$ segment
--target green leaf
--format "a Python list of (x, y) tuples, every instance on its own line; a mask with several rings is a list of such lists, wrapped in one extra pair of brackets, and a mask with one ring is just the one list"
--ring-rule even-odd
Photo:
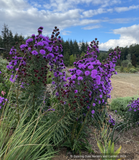
[(117, 151), (115, 153), (117, 156), (120, 152), (121, 148), (121, 145), (118, 150), (117, 148)]
[(97, 145), (99, 148), (102, 154), (104, 154), (104, 149), (101, 143), (100, 143), (98, 140)]

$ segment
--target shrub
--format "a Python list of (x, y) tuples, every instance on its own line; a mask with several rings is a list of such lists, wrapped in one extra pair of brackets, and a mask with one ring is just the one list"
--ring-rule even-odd
[(133, 127), (136, 126), (137, 123), (139, 126), (138, 120), (139, 122), (139, 98), (136, 99), (138, 100), (134, 100), (134, 97), (127, 106), (127, 111), (124, 115), (124, 121), (127, 122), (128, 122), (128, 128), (130, 128), (130, 124), (133, 124)]
[(138, 71), (136, 69), (132, 68), (129, 70), (131, 73), (136, 73)]
[(123, 73), (124, 72), (128, 73), (129, 71), (130, 70), (126, 67), (123, 69)]
[(123, 72), (124, 71), (124, 67), (122, 65), (120, 68), (120, 72)]
[(127, 67), (127, 66), (129, 62), (128, 60), (123, 60), (121, 64), (123, 67)]
[[(122, 116), (123, 115), (125, 114), (128, 109), (127, 106), (131, 101), (132, 99), (132, 97), (119, 97), (121, 98), (117, 98), (112, 101), (110, 107), (110, 109), (114, 111), (115, 110), (117, 110), (117, 113)], [(135, 99), (139, 98), (137, 97), (139, 96), (134, 96)]]
[(127, 66), (128, 69), (132, 67), (133, 67), (130, 61)]

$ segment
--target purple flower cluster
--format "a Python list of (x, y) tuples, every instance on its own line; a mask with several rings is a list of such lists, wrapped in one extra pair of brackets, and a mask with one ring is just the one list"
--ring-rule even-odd
[[(97, 103), (102, 105), (107, 104), (106, 99), (111, 97), (108, 95), (112, 89), (111, 87), (109, 78), (111, 78), (111, 73), (115, 71), (114, 67), (117, 59), (120, 58), (120, 55), (117, 56), (116, 50), (115, 48), (114, 53), (112, 52), (107, 59), (107, 63), (103, 64), (100, 63), (99, 60), (95, 59), (97, 58), (97, 56), (94, 51), (90, 53), (87, 52), (84, 59), (77, 62), (74, 62), (74, 64), (76, 68), (69, 70), (72, 73), (69, 73), (73, 76), (67, 78), (69, 81), (68, 85), (67, 83), (66, 85), (70, 91), (71, 92), (65, 91), (63, 92), (67, 94), (62, 95), (65, 96), (69, 97), (74, 101), (70, 103), (76, 103), (74, 99), (74, 98), (78, 97), (77, 101), (79, 101), (81, 106), (83, 106), (86, 104), (83, 104), (82, 99), (83, 95), (87, 95), (84, 97), (89, 97), (89, 101), (87, 101), (87, 104), (92, 101), (92, 98), (94, 98), (94, 94), (91, 93), (96, 93), (95, 97), (96, 103), (94, 103), (93, 101), (92, 106), (95, 106)], [(96, 46), (92, 46), (97, 50), (98, 51), (97, 47)], [(74, 95), (71, 91), (74, 90)], [(110, 58), (112, 58), (112, 62), (111, 63)], [(112, 55), (116, 57), (113, 58)], [(88, 49), (89, 50), (90, 50), (89, 46)], [(117, 74), (117, 72), (114, 73)], [(78, 85), (79, 83), (80, 85), (80, 86)], [(120, 51), (119, 54), (121, 53)]]
[(115, 125), (115, 121), (116, 120), (112, 119), (111, 115), (109, 115), (110, 118), (109, 123), (113, 125)]
[[(3, 99), (5, 98), (0, 96), (0, 105), (3, 105), (4, 106), (6, 104), (2, 102), (6, 101), (7, 103), (7, 99)], [(2, 106), (0, 106), (0, 108), (1, 110)]]
[[(63, 51), (62, 46), (61, 44), (58, 43), (62, 42), (60, 38), (60, 35), (58, 39), (56, 38), (59, 34), (60, 32), (56, 33), (56, 37), (53, 36), (55, 35), (51, 35), (51, 39), (49, 41), (49, 38), (41, 35), (43, 27), (39, 27), (38, 31), (39, 35), (35, 36), (33, 33), (32, 38), (26, 40), (26, 44), (24, 44), (20, 45), (20, 51), (24, 53), (24, 57), (20, 56), (20, 55), (13, 46), (9, 53), (11, 57), (12, 54), (14, 59), (10, 61), (9, 65), (7, 65), (8, 70), (13, 70), (10, 79), (10, 81), (14, 83), (16, 81), (21, 82), (22, 85), (20, 86), (25, 93), (27, 94), (26, 96), (32, 92), (34, 93), (34, 98), (35, 96), (36, 98), (39, 93), (41, 86), (46, 86), (47, 84), (47, 70), (49, 69), (48, 65), (47, 67), (48, 61), (51, 68), (49, 71), (53, 72), (55, 77), (53, 79), (53, 83), (52, 81), (53, 86), (55, 84), (56, 88), (60, 89), (61, 87), (60, 81), (65, 82), (67, 82), (68, 81), (64, 78), (66, 77), (66, 73), (61, 71), (66, 67), (63, 63), (63, 55), (58, 55), (60, 54), (58, 53)], [(56, 26), (52, 33), (54, 34), (54, 32), (59, 31), (59, 28), (58, 30)], [(16, 70), (16, 74), (15, 79), (13, 74), (15, 73)], [(61, 95), (57, 93), (56, 93), (56, 95)], [(55, 45), (60, 44), (57, 46)], [(55, 64), (55, 69), (54, 67)], [(34, 111), (34, 106), (33, 109)]]
[[(68, 88), (66, 90), (62, 89), (62, 84), (68, 81), (65, 79), (65, 75), (64, 71), (62, 74), (61, 70), (65, 68), (62, 58), (63, 58), (63, 55), (59, 55), (59, 49), (62, 53), (62, 45), (56, 46), (55, 43), (57, 43), (57, 38), (52, 35), (50, 41), (48, 37), (45, 37), (41, 35), (43, 27), (39, 27), (38, 31), (39, 35), (35, 36), (34, 33), (31, 38), (26, 41), (26, 44), (22, 44), (20, 47), (21, 51), (25, 54), (25, 58), (19, 56), (14, 47), (11, 49), (10, 54), (15, 54), (14, 60), (11, 61), (7, 67), (9, 70), (14, 69), (18, 71), (18, 75), (15, 77), (24, 84), (30, 85), (36, 83), (34, 82), (46, 84), (46, 76), (42, 68), (50, 69), (46, 65), (49, 60), (49, 64), (51, 67), (50, 71), (54, 71), (53, 85), (55, 84), (58, 91), (56, 95), (61, 103), (64, 104), (65, 102), (59, 99), (68, 98), (69, 105), (73, 104), (73, 107), (78, 101), (81, 107), (80, 109), (87, 104), (91, 104), (89, 106), (93, 107), (98, 105), (103, 106), (101, 105), (107, 104), (107, 98), (111, 98), (109, 94), (112, 88), (111, 87), (109, 78), (111, 78), (112, 72), (116, 71), (114, 68), (117, 60), (121, 56), (117, 54), (116, 49), (111, 53), (107, 59), (105, 64), (101, 64), (97, 58), (96, 52), (99, 52), (98, 47), (95, 42), (95, 41), (91, 42), (91, 47), (93, 42), (95, 44), (92, 48), (88, 47), (87, 52), (84, 59), (74, 63), (75, 69), (70, 70), (72, 76), (67, 78), (69, 81), (68, 83), (63, 85), (63, 86)], [(33, 70), (31, 66), (33, 62), (36, 63), (42, 62), (40, 67)], [(12, 74), (10, 80), (14, 83), (16, 79), (13, 80), (13, 75)], [(22, 60), (18, 68), (16, 68), (20, 60)], [(88, 98), (85, 103), (83, 102), (84, 98)], [(56, 26), (54, 31), (59, 31)], [(60, 35), (58, 41), (61, 42)], [(48, 52), (52, 52), (49, 55)], [(58, 32), (56, 36), (60, 33)], [(54, 70), (54, 65), (56, 66)], [(25, 86), (20, 86), (23, 88)], [(114, 58), (111, 56), (115, 56)], [(74, 110), (76, 109), (74, 106)], [(117, 72), (114, 73), (117, 74)], [(77, 100), (74, 99), (77, 98)]]
[(139, 122), (136, 121), (139, 121), (139, 98), (136, 100), (132, 100), (127, 106), (127, 108), (129, 108), (127, 111), (127, 115), (126, 113), (125, 118), (128, 122), (128, 119), (132, 118), (132, 121), (136, 122), (138, 125)]

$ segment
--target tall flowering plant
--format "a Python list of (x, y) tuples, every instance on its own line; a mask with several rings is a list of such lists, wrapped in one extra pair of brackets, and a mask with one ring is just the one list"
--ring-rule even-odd
[[(23, 54), (21, 56), (17, 51), (16, 53), (16, 49), (12, 48), (10, 52), (10, 55), (15, 54), (13, 55), (16, 55), (11, 58), (16, 59), (11, 61), (7, 67), (10, 71), (11, 70), (13, 69), (12, 73), (15, 73), (15, 69), (17, 74), (16, 76), (17, 77), (13, 79), (13, 75), (12, 74), (10, 79), (12, 83), (13, 82), (17, 81), (18, 84), (21, 84), (20, 89), (24, 92), (26, 97), (30, 96), (29, 95), (29, 94), (33, 94), (33, 101), (32, 114), (34, 113), (35, 109), (35, 104), (38, 100), (38, 96), (40, 97), (42, 94), (42, 88), (46, 87), (47, 85), (47, 79), (50, 75), (49, 74), (47, 78), (48, 69), (52, 72), (53, 70), (55, 71), (54, 75), (58, 74), (61, 75), (61, 72), (59, 72), (62, 68), (63, 70), (64, 63), (63, 65), (61, 58), (64, 56), (54, 52), (58, 52), (58, 50), (62, 51), (62, 49), (61, 45), (57, 47), (55, 43), (61, 42), (60, 37), (60, 35), (58, 41), (56, 40), (57, 38), (52, 35), (51, 38), (51, 42), (48, 38), (41, 35), (43, 27), (40, 27), (38, 30), (39, 35), (35, 36), (33, 33), (32, 38), (26, 40), (26, 44), (24, 44), (20, 45), (20, 49), (18, 46), (18, 49), (22, 51)], [(62, 76), (57, 78), (57, 81), (61, 81), (60, 78), (65, 78), (65, 73), (62, 73)], [(47, 66), (48, 62), (51, 67), (51, 69)], [(57, 27), (56, 26), (54, 31), (58, 31)], [(54, 69), (54, 64), (56, 64), (56, 69)], [(58, 36), (59, 32), (55, 35)], [(19, 65), (18, 69), (16, 66)], [(54, 85), (54, 82), (51, 83)], [(19, 89), (19, 85), (18, 85), (18, 89)], [(59, 70), (59, 71), (56, 70), (60, 69)], [(19, 107), (20, 106), (16, 107), (19, 108)]]
[[(84, 125), (86, 120), (89, 113), (92, 114), (92, 118), (95, 112), (99, 113), (100, 116), (101, 115), (103, 110), (106, 110), (106, 105), (105, 107), (103, 106), (107, 104), (107, 99), (111, 96), (106, 94), (109, 94), (111, 90), (110, 85), (111, 87), (110, 83), (108, 83), (112, 81), (108, 80), (111, 76), (111, 72), (113, 72), (115, 67), (116, 59), (120, 58), (120, 55), (117, 56), (116, 50), (115, 52), (110, 54), (108, 60), (107, 58), (107, 63), (103, 64), (101, 64), (97, 59), (96, 61), (97, 56), (95, 52), (94, 51), (86, 54), (84, 59), (74, 63), (75, 64), (76, 68), (70, 70), (72, 76), (67, 78), (69, 80), (69, 84), (66, 84), (66, 87), (68, 87), (68, 90), (63, 91), (63, 95), (61, 96), (67, 96), (69, 105), (70, 107), (71, 103), (74, 108), (72, 109), (78, 113), (81, 113), (82, 110), (82, 114), (86, 115), (85, 119), (80, 131), (79, 132), (76, 141), (77, 141), (81, 131)], [(108, 121), (114, 126), (115, 122), (112, 118)], [(112, 62), (110, 61), (111, 55), (115, 55), (115, 58), (112, 59)], [(74, 139), (75, 141), (75, 138), (72, 134), (72, 140)], [(93, 46), (93, 47), (97, 49), (95, 50), (98, 51), (97, 47)], [(60, 96), (58, 99), (60, 100)], [(89, 51), (89, 46), (88, 49)], [(86, 108), (87, 105), (87, 110)], [(79, 118), (78, 116), (77, 119)], [(74, 129), (76, 128), (75, 126)]]
[[(15, 73), (16, 69), (16, 79), (12, 74), (10, 79), (13, 83), (17, 79), (17, 95), (19, 87), (24, 93), (27, 98), (29, 94), (33, 94), (33, 106), (31, 111), (32, 115), (35, 110), (35, 102), (39, 102), (37, 98), (41, 94), (43, 86), (46, 87), (48, 66), (47, 67), (48, 62), (51, 67), (50, 71), (54, 73), (54, 77), (52, 83), (55, 87), (56, 96), (60, 103), (57, 109), (59, 113), (63, 113), (63, 108), (68, 115), (70, 111), (74, 111), (73, 117), (78, 119), (74, 119), (74, 127), (71, 133), (71, 139), (73, 150), (78, 146), (73, 144), (77, 143), (84, 126), (92, 117), (98, 114), (102, 116), (102, 111), (105, 110), (106, 111), (107, 98), (110, 98), (109, 94), (111, 90), (110, 85), (110, 81), (109, 79), (114, 71), (115, 64), (117, 59), (121, 56), (117, 55), (116, 48), (109, 56), (107, 60), (105, 60), (106, 63), (102, 64), (97, 60), (97, 56), (96, 52), (99, 52), (98, 47), (95, 42), (95, 41), (91, 42), (91, 47), (93, 42), (95, 45), (92, 49), (89, 47), (84, 59), (74, 63), (76, 68), (70, 70), (72, 76), (67, 78), (70, 81), (66, 84), (63, 83), (68, 81), (65, 78), (66, 74), (61, 70), (65, 68), (62, 60), (63, 56), (58, 54), (58, 50), (62, 51), (62, 45), (56, 46), (57, 43), (61, 42), (60, 37), (57, 42), (57, 38), (52, 35), (50, 41), (48, 38), (41, 35), (43, 27), (40, 27), (38, 30), (39, 35), (35, 36), (34, 33), (31, 38), (26, 41), (26, 44), (22, 44), (18, 49), (22, 51), (22, 55), (19, 54), (14, 47), (11, 49), (10, 54), (16, 54), (11, 58), (16, 59), (11, 61), (7, 67), (9, 70), (13, 69), (12, 73)], [(82, 117), (83, 124), (79, 129), (76, 137), (74, 136), (76, 128), (78, 128), (79, 124), (78, 118), (80, 121)], [(19, 119), (20, 112), (19, 113), (18, 97), (17, 100), (17, 107), (18, 117)], [(59, 31), (56, 26), (54, 31)], [(18, 86), (20, 82), (23, 85)], [(19, 64), (18, 68), (15, 67)], [(116, 56), (113, 59), (112, 56)], [(20, 111), (23, 110), (20, 107)], [(56, 36), (60, 33), (58, 32)], [(63, 88), (66, 87), (66, 90)]]

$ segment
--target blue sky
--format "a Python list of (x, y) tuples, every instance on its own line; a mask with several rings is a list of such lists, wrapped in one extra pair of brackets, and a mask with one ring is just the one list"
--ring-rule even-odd
[(123, 47), (129, 46), (132, 44), (139, 44), (139, 0), (77, 0), (0, 0), (0, 33), (3, 29), (4, 24), (8, 25), (9, 31), (10, 29), (15, 36), (16, 31), (20, 35), (25, 37), (30, 36), (33, 34), (38, 35), (37, 29), (41, 26), (45, 27), (44, 28), (42, 34), (50, 37), (55, 26), (59, 27), (60, 35), (65, 41), (69, 39), (73, 41), (76, 40), (78, 44), (83, 41), (89, 45), (91, 41), (95, 40), (96, 37), (99, 42), (99, 50), (107, 51), (111, 48), (113, 49), (118, 46)]

